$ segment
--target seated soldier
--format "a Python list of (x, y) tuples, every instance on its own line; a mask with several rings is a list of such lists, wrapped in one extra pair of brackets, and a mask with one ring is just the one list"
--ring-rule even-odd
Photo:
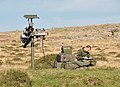
[(86, 46), (82, 48), (83, 49), (78, 50), (77, 55), (75, 62), (75, 65), (76, 63), (79, 67), (86, 66), (92, 66), (96, 64), (95, 60), (94, 62), (93, 59), (90, 54), (89, 51), (91, 50), (91, 46), (89, 45)]
[(92, 59), (92, 57), (91, 57), (89, 52), (91, 49), (91, 47), (92, 46), (88, 45), (84, 47), (83, 48), (78, 50), (77, 54), (77, 58), (78, 62), (79, 60), (88, 59)]

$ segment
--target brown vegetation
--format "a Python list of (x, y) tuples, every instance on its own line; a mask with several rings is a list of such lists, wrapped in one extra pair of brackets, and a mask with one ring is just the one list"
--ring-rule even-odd
[[(57, 28), (53, 28), (48, 30), (49, 35), (45, 41), (45, 46), (46, 54), (55, 54), (60, 52), (60, 47), (63, 45), (71, 45), (73, 48), (73, 53), (76, 53), (78, 49), (79, 49), (84, 46), (89, 44), (90, 45), (92, 46), (91, 54), (92, 54), (94, 58), (98, 61), (96, 67), (106, 66), (115, 67), (120, 67), (120, 62), (117, 62), (115, 61), (120, 59), (120, 24), (106, 24), (104, 25), (96, 25), (76, 27), (71, 27)], [(0, 67), (2, 68), (6, 67), (9, 68), (14, 66), (15, 68), (18, 65), (23, 68), (28, 68), (30, 64), (29, 63), (28, 61), (30, 61), (30, 45), (26, 48), (25, 49), (21, 47), (22, 44), (20, 40), (20, 34), (23, 32), (19, 31), (15, 31), (13, 32), (8, 32), (0, 33), (0, 59), (2, 62)], [(43, 56), (41, 46), (41, 42), (37, 42), (36, 44), (35, 42), (35, 58), (37, 59)], [(89, 85), (89, 82), (88, 83)]]

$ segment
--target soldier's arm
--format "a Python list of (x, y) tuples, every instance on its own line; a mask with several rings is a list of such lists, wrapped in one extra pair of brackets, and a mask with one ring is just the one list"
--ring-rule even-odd
[(89, 52), (87, 52), (86, 57), (90, 58), (91, 56)]
[(79, 60), (83, 58), (83, 54), (82, 50), (78, 50), (77, 55), (77, 59)]

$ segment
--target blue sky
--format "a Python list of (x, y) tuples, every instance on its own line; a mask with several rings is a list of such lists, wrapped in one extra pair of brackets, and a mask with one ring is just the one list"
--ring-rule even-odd
[(13, 31), (17, 29), (22, 30), (26, 27), (27, 23), (26, 19), (23, 16), (26, 14), (37, 14), (41, 17), (40, 18), (39, 20), (34, 20), (35, 24), (35, 28), (49, 28), (56, 27), (73, 26), (77, 26), (93, 24), (97, 24), (116, 23), (120, 23), (120, 0), (0, 0), (0, 32), (7, 31)]

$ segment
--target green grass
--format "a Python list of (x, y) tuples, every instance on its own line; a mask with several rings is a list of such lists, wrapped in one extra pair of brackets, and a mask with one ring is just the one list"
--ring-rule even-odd
[(51, 55), (46, 55), (45, 59), (44, 61), (44, 57), (42, 57), (38, 59), (35, 60), (35, 69), (45, 69), (52, 68), (53, 67), (53, 63), (55, 59), (57, 54), (49, 54)]
[(1, 73), (0, 76), (0, 87), (32, 87), (32, 82), (29, 76), (28, 76), (27, 72), (24, 72), (20, 70), (8, 70), (6, 74), (5, 73)]
[[(35, 70), (31, 70), (30, 68), (26, 70), (8, 70), (7, 74), (5, 76), (4, 73), (2, 73), (0, 75), (0, 87), (119, 87), (120, 85), (120, 68), (103, 67), (99, 68), (91, 68), (93, 69), (88, 68), (76, 70), (77, 69), (53, 69), (50, 65), (54, 60), (56, 56), (56, 54), (49, 54), (51, 55), (46, 55), (46, 62), (43, 61), (43, 58), (42, 58), (35, 60)], [(8, 64), (9, 63), (12, 65), (10, 60), (8, 60)], [(99, 55), (100, 57), (102, 56), (100, 55)], [(48, 62), (50, 63), (45, 63)]]
[(8, 69), (7, 74), (1, 73), (0, 76), (0, 87), (119, 87), (120, 85), (120, 76), (119, 71), (120, 73), (120, 68), (116, 68), (106, 67), (107, 68), (103, 67), (105, 68), (86, 69), (80, 70), (76, 70), (54, 69), (48, 69), (30, 70), (31, 69), (23, 70), (9, 70)]
[(72, 70), (56, 69), (46, 69), (42, 70), (30, 71), (31, 72), (33, 76), (32, 75), (34, 82), (34, 86), (37, 87), (119, 87), (120, 85), (120, 73), (119, 75), (120, 69), (110, 68), (102, 68), (100, 69), (95, 69), (79, 70)]

